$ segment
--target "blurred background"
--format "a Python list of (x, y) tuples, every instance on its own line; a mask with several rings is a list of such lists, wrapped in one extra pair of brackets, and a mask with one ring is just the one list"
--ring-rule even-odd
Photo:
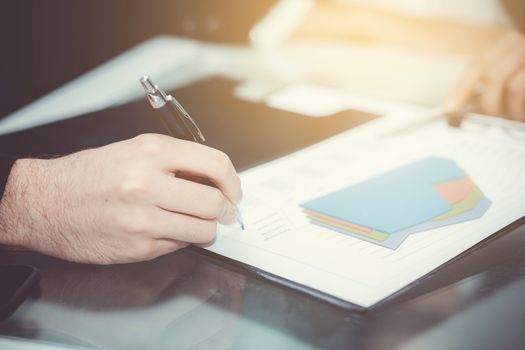
[(0, 2), (0, 48), (1, 52), (0, 79), (1, 102), (0, 117), (4, 116), (52, 90), (149, 38), (159, 35), (174, 35), (212, 42), (239, 44), (248, 43), (248, 30), (272, 7), (273, 0), (244, 1), (240, 0), (203, 0), (198, 2), (190, 0), (92, 0), (88, 1), (52, 0), (47, 1), (29, 0), (6, 0)]
[[(115, 1), (19, 0), (0, 3), (1, 80), (0, 135), (80, 115), (141, 98), (143, 94), (136, 81), (140, 75), (150, 75), (162, 87), (173, 90), (204, 80), (220, 77), (228, 81), (228, 92), (233, 98), (307, 116), (327, 116), (348, 109), (383, 115), (391, 114), (394, 109), (410, 106), (433, 108), (441, 106), (468, 69), (512, 34), (518, 46), (525, 41), (524, 36), (516, 36), (525, 26), (525, 4), (516, 0), (417, 1), (411, 0), (260, 0), (248, 2), (239, 0), (209, 0), (194, 2), (187, 0)], [(513, 53), (500, 53), (502, 77), (512, 65)], [(63, 89), (53, 94), (48, 93), (69, 82)], [(205, 103), (207, 96), (198, 94)], [(36, 100), (30, 107), (21, 108)], [(485, 114), (497, 115), (482, 109)]]
[[(140, 43), (155, 36), (168, 35), (193, 39), (201, 43), (220, 43), (224, 45), (241, 45), (283, 52), (274, 48), (291, 47), (295, 50), (290, 62), (303, 66), (303, 75), (298, 79), (296, 74), (290, 80), (308, 80), (390, 99), (435, 104), (440, 100), (462, 71), (469, 59), (481, 53), (501, 35), (502, 30), (510, 28), (523, 29), (525, 13), (523, 2), (512, 0), (422, 1), (408, 0), (386, 1), (335, 0), (329, 1), (291, 0), (260, 0), (247, 2), (240, 0), (151, 0), (74, 1), (64, 0), (6, 0), (0, 2), (1, 94), (0, 118), (5, 116), (37, 98)], [(275, 71), (279, 72), (279, 53), (265, 56), (260, 60), (267, 63), (274, 60)], [(426, 97), (422, 95), (421, 88), (424, 83)]]

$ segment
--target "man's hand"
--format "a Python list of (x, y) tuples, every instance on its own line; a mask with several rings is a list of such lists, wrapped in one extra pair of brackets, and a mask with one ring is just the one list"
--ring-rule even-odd
[[(194, 243), (200, 244), (214, 241), (217, 222), (228, 224), (235, 221), (234, 204), (238, 203), (242, 196), (239, 179), (231, 162), (224, 153), (202, 145), (161, 135), (145, 134), (132, 139), (50, 160), (21, 159), (16, 162), (9, 177), (5, 193), (0, 206), (0, 243), (28, 248), (71, 261), (102, 264), (121, 263), (151, 259)], [(218, 188), (211, 187), (177, 177), (181, 174), (188, 176), (209, 178)]]
[(476, 110), (481, 113), (495, 116), (499, 116), (520, 121), (525, 121), (525, 37), (519, 33), (510, 31), (502, 39), (497, 41), (494, 47), (490, 50), (474, 64), (452, 92), (445, 103), (445, 109), (446, 113), (453, 115), (461, 111), (472, 99), (476, 99)]

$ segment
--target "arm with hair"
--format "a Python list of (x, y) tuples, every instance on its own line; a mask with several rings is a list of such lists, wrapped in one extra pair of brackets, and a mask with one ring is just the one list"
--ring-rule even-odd
[[(224, 153), (202, 145), (161, 135), (147, 134), (131, 139), (53, 159), (17, 159), (7, 177), (3, 198), (0, 204), (0, 244), (24, 248), (76, 262), (103, 264), (122, 263), (153, 259), (191, 244), (209, 243), (215, 239), (217, 223), (230, 224), (235, 222), (235, 204), (241, 200), (240, 180), (230, 160)], [(208, 186), (186, 180), (181, 174), (209, 178), (217, 187)]]
[[(11, 171), (16, 159), (8, 156), (0, 155), (0, 208), (2, 209), (2, 204), (5, 200), (4, 199), (4, 194)], [(0, 210), (0, 233), (2, 237), (0, 237), (0, 242), (5, 241), (6, 237), (4, 237), (6, 234), (6, 213), (2, 213), (1, 209)]]

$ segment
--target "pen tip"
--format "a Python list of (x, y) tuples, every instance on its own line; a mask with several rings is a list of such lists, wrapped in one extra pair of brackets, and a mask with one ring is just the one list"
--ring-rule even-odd
[(245, 229), (244, 221), (242, 215), (238, 206), (235, 206), (236, 217), (237, 221), (239, 224), (242, 230), (244, 231)]

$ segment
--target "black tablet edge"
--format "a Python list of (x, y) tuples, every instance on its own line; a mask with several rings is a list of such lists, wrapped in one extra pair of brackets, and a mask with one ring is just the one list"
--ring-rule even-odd
[[(216, 262), (219, 262), (249, 275), (269, 282), (277, 286), (287, 288), (325, 302), (333, 306), (339, 307), (347, 310), (359, 313), (368, 313), (386, 305), (393, 300), (415, 286), (430, 278), (447, 266), (463, 258), (467, 255), (485, 246), (491, 242), (525, 225), (525, 216), (524, 216), (501, 229), (495, 232), (453, 258), (444, 263), (402, 288), (392, 294), (369, 307), (365, 307), (337, 297), (330, 294), (274, 274), (253, 266), (211, 251), (205, 248), (194, 246), (189, 247), (193, 252), (211, 259)], [(421, 296), (428, 294), (424, 292)]]

